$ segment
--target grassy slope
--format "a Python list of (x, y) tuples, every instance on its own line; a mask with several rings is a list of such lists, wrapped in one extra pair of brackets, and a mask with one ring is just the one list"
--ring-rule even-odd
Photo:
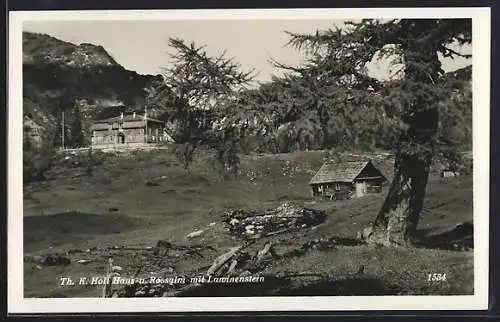
[[(69, 249), (117, 245), (150, 246), (162, 239), (181, 244), (207, 242), (218, 250), (202, 259), (178, 265), (177, 271), (187, 270), (189, 265), (205, 266), (229, 247), (239, 243), (227, 235), (220, 222), (222, 212), (228, 207), (268, 207), (275, 206), (286, 200), (310, 202), (310, 194), (307, 184), (314, 172), (322, 163), (322, 152), (307, 152), (265, 156), (246, 156), (242, 161), (243, 174), (237, 180), (221, 181), (205, 153), (200, 154), (189, 173), (183, 170), (168, 150), (140, 152), (135, 155), (107, 156), (94, 169), (92, 176), (72, 177), (84, 171), (84, 167), (70, 165), (77, 157), (65, 161), (61, 159), (54, 169), (50, 181), (25, 186), (24, 217), (24, 242), (25, 256)], [(382, 294), (404, 291), (404, 294), (471, 294), (473, 290), (473, 253), (422, 249), (398, 250), (360, 246), (340, 246), (328, 251), (312, 250), (301, 256), (276, 261), (267, 268), (266, 272), (304, 271), (323, 272), (339, 276), (353, 275), (361, 265), (365, 265), (364, 284), (357, 283), (356, 294), (364, 294), (363, 287)], [(318, 227), (273, 237), (278, 252), (299, 247), (305, 242), (322, 237), (337, 236), (355, 238), (358, 231), (369, 225), (383, 201), (383, 194), (349, 201), (316, 203), (312, 206), (325, 209), (329, 215), (328, 220)], [(423, 235), (439, 233), (461, 222), (472, 219), (472, 181), (468, 176), (443, 183), (433, 175), (430, 181), (420, 228)], [(25, 262), (25, 296), (98, 296), (99, 292), (96, 288), (60, 288), (56, 282), (58, 277), (103, 274), (105, 261), (86, 266), (73, 263), (67, 267), (45, 267), (37, 270), (31, 263)], [(212, 222), (217, 222), (199, 240), (187, 241), (184, 235), (196, 229), (205, 227)], [(427, 283), (426, 278), (428, 273), (447, 273), (447, 282)], [(350, 294), (345, 285), (332, 285), (329, 289), (332, 295)], [(380, 168), (390, 177), (390, 161), (379, 161)], [(296, 291), (318, 294), (313, 284)], [(146, 181), (162, 176), (157, 185), (147, 186)]]

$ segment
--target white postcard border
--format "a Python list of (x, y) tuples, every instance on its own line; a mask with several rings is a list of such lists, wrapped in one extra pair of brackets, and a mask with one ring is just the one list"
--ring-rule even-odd
[[(8, 297), (8, 313), (60, 313), (101, 312), (178, 312), (265, 311), (410, 310), (483, 310), (488, 308), (489, 222), (489, 167), (490, 46), (491, 26), (490, 8), (370, 8), (348, 9), (286, 9), (200, 10), (60, 11), (25, 11), (9, 12), (9, 52), (8, 147)], [(181, 20), (272, 19), (318, 19), (342, 20), (368, 18), (473, 18), (473, 139), (474, 169), (473, 177), (474, 195), (474, 295), (468, 296), (360, 296), (274, 297), (198, 298), (90, 298), (32, 299), (23, 297), (23, 226), (22, 167), (22, 25), (24, 21), (124, 20)]]

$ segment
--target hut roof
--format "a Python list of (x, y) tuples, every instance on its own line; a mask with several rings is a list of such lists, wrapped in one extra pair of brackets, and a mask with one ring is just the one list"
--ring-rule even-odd
[(324, 163), (318, 171), (311, 180), (309, 184), (318, 184), (332, 182), (345, 182), (349, 183), (353, 182), (356, 178), (363, 170), (367, 165), (372, 163), (369, 161), (351, 161), (347, 162), (336, 163), (328, 162)]
[(95, 123), (91, 125), (91, 130), (107, 130), (109, 129), (109, 125), (106, 123)]
[[(136, 114), (135, 118), (133, 114), (128, 114), (123, 116), (123, 121), (126, 122), (142, 121), (144, 120), (144, 116), (142, 115)], [(117, 117), (113, 117), (101, 120), (95, 121), (95, 123), (111, 123), (119, 121), (121, 118), (121, 116), (115, 116)], [(153, 122), (164, 123), (163, 121), (156, 119), (148, 117), (147, 118), (148, 121)]]

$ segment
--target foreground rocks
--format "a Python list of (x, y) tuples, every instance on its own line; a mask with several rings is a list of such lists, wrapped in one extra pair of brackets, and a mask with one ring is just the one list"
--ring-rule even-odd
[(326, 219), (326, 213), (323, 211), (302, 207), (293, 203), (284, 203), (276, 208), (262, 211), (242, 209), (229, 210), (224, 213), (224, 221), (231, 234), (242, 237), (255, 238), (273, 235), (294, 229), (304, 228), (314, 226), (323, 223)]

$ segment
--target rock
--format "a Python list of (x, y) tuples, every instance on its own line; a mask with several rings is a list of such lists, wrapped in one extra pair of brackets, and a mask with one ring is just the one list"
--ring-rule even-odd
[(224, 221), (229, 229), (231, 234), (236, 235), (251, 235), (258, 233), (261, 235), (268, 235), (274, 233), (281, 233), (285, 229), (304, 228), (317, 225), (325, 221), (326, 217), (326, 212), (302, 207), (292, 203), (285, 203), (276, 208), (265, 210), (254, 210), (238, 209), (226, 211), (224, 215)]
[(92, 262), (94, 260), (88, 259), (81, 259), (76, 262), (83, 265), (86, 265)]
[(80, 249), (71, 249), (67, 251), (66, 254), (68, 255), (78, 253), (82, 253), (84, 252)]
[(203, 230), (197, 230), (192, 232), (185, 236), (189, 239), (202, 236), (204, 232)]
[(134, 295), (137, 296), (144, 296), (146, 294), (145, 291), (139, 290), (140, 291), (136, 291)]
[(161, 248), (172, 248), (172, 244), (170, 242), (163, 240), (159, 240), (157, 243), (156, 247)]
[(372, 227), (368, 227), (363, 230), (362, 237), (363, 239), (367, 239), (372, 233), (373, 229)]
[(216, 222), (213, 222), (209, 224), (209, 227), (215, 226), (216, 224)]
[(154, 186), (159, 186), (159, 183), (152, 181), (147, 181), (146, 184), (147, 187)]

